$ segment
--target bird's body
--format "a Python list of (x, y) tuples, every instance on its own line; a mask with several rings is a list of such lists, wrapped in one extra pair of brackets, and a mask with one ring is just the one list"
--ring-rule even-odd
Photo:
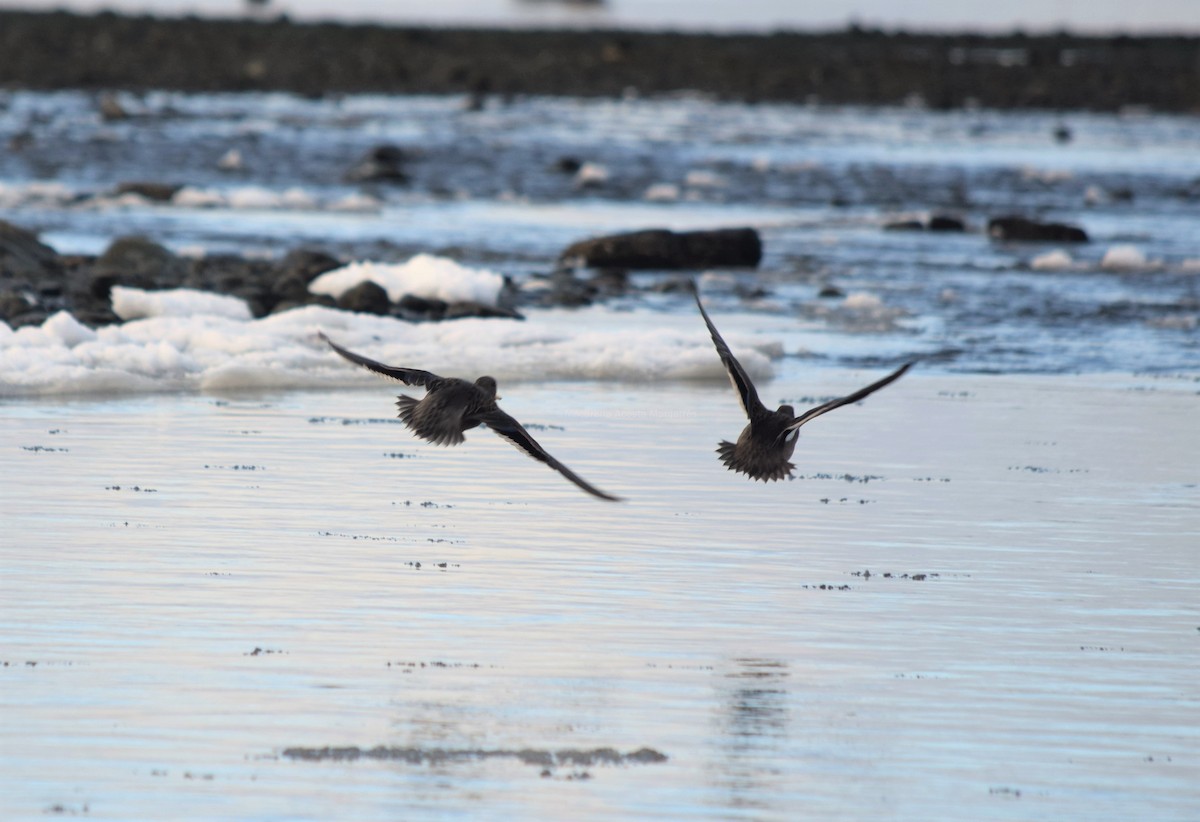
[(825, 403), (796, 416), (793, 407), (785, 404), (772, 411), (763, 405), (752, 382), (721, 336), (705, 310), (693, 285), (693, 294), (717, 351), (749, 421), (735, 443), (721, 441), (716, 451), (727, 468), (764, 482), (783, 479), (791, 476), (794, 466), (790, 459), (795, 449), (799, 428), (816, 417), (835, 409), (858, 401), (896, 380), (912, 366), (913, 362), (907, 363), (884, 378), (852, 394)]
[(584, 490), (599, 498), (614, 501), (621, 499), (601, 491), (580, 478), (548, 453), (519, 422), (498, 407), (497, 382), (491, 376), (483, 376), (472, 382), (463, 379), (442, 377), (427, 371), (385, 365), (340, 347), (322, 334), (322, 338), (342, 357), (374, 372), (412, 386), (424, 386), (426, 395), (419, 399), (400, 394), (397, 400), (400, 418), (415, 435), (434, 444), (449, 446), (461, 444), (465, 439), (462, 433), (483, 424), (533, 458), (545, 463)]
[(396, 404), (399, 410), (399, 417), (416, 435), (432, 443), (447, 446), (461, 444), (465, 439), (462, 433), (485, 423), (489, 414), (499, 411), (496, 401), (496, 383), (491, 377), (482, 377), (474, 383), (455, 378), (442, 378), (426, 384), (427, 394), (419, 400), (405, 395), (398, 396)]

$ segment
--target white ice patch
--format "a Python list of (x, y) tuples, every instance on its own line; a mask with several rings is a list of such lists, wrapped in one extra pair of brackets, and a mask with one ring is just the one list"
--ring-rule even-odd
[(679, 199), (680, 195), (680, 191), (679, 186), (669, 183), (656, 183), (649, 186), (643, 194), (644, 199), (650, 202), (673, 202)]
[(449, 302), (467, 301), (495, 306), (504, 285), (504, 279), (500, 274), (484, 269), (476, 269), (463, 266), (452, 259), (421, 253), (402, 264), (391, 264), (368, 262), (356, 262), (321, 275), (309, 284), (309, 292), (337, 297), (364, 281), (372, 281), (386, 290), (391, 301), (397, 301), (406, 294)]
[[(319, 306), (309, 306), (255, 320), (241, 320), (209, 314), (158, 315), (90, 331), (65, 314), (55, 316), (40, 327), (30, 326), (14, 331), (0, 322), (0, 397), (191, 391), (276, 390), (378, 385), (385, 393), (393, 388), (377, 376), (338, 357), (316, 334), (321, 330), (339, 344), (378, 361), (472, 379), (489, 373), (502, 383), (583, 380), (638, 382), (702, 379), (725, 382), (726, 375), (703, 328), (693, 316), (613, 311), (603, 307), (535, 311), (527, 322), (473, 318), (441, 323), (409, 323), (396, 318), (346, 312)], [(745, 369), (756, 378), (766, 378), (773, 371), (765, 350), (780, 351), (773, 341), (734, 332), (727, 335)]]
[(867, 292), (854, 292), (849, 294), (844, 298), (843, 307), (849, 310), (871, 312), (877, 311), (883, 308), (883, 302), (878, 296)]
[(1109, 248), (1105, 253), (1101, 261), (1101, 267), (1107, 270), (1136, 270), (1148, 268), (1149, 263), (1144, 253), (1138, 247), (1131, 245), (1116, 245)]
[(602, 165), (591, 162), (585, 162), (576, 173), (574, 179), (575, 188), (582, 188), (602, 186), (610, 180), (610, 174), (607, 168)]
[(1058, 271), (1069, 270), (1074, 264), (1074, 260), (1068, 252), (1060, 249), (1056, 249), (1035, 256), (1030, 263), (1031, 268), (1036, 271)]
[(121, 286), (113, 286), (111, 293), (113, 312), (125, 321), (155, 317), (185, 317), (206, 315), (244, 321), (252, 318), (252, 313), (246, 303), (241, 298), (189, 289), (178, 289), (151, 291)]

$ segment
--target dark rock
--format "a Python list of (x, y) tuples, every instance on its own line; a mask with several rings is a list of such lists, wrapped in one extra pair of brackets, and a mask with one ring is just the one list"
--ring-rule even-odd
[(406, 158), (404, 151), (395, 145), (385, 144), (373, 148), (353, 167), (345, 175), (346, 181), (358, 183), (371, 182), (381, 182), (395, 184), (405, 184), (409, 179), (402, 166)]
[(112, 92), (104, 92), (97, 101), (97, 108), (103, 120), (108, 121), (117, 121), (126, 119), (130, 116)]
[(305, 249), (297, 249), (288, 253), (279, 263), (275, 270), (271, 288), (276, 304), (286, 302), (301, 305), (308, 303), (313, 295), (309, 293), (308, 286), (315, 278), (328, 271), (341, 267), (342, 263), (332, 256), (320, 251)]
[(121, 285), (147, 289), (177, 288), (182, 284), (187, 271), (185, 262), (163, 246), (139, 235), (117, 238), (96, 261), (88, 290), (97, 299), (107, 299), (112, 285)]
[(931, 216), (928, 225), (928, 230), (936, 232), (964, 232), (966, 228), (964, 221), (960, 218), (948, 215), (936, 214)]
[(335, 299), (328, 295), (309, 295), (306, 299), (300, 300), (280, 300), (271, 308), (270, 313), (275, 314), (310, 305), (320, 305), (332, 308), (337, 308), (337, 303)]
[(447, 320), (473, 317), (482, 318), (501, 318), (521, 320), (525, 319), (523, 315), (513, 309), (500, 306), (489, 305), (472, 301), (458, 301), (447, 305), (443, 319)]
[(827, 285), (822, 286), (818, 293), (818, 298), (841, 298), (845, 296), (845, 292), (836, 286), (827, 284)]
[(337, 298), (337, 307), (347, 310), (364, 313), (381, 314), (388, 314), (391, 306), (386, 290), (372, 281), (366, 280), (349, 289)]
[(246, 259), (234, 254), (207, 255), (190, 261), (188, 273), (182, 285), (200, 290), (235, 296), (245, 301), (254, 317), (262, 317), (271, 311), (279, 301), (272, 289), (272, 277), (275, 267), (270, 261)]
[(1067, 143), (1071, 141), (1073, 137), (1071, 129), (1064, 124), (1060, 124), (1054, 129), (1053, 134), (1055, 141), (1059, 143)]
[(1016, 216), (1005, 216), (991, 219), (988, 223), (988, 235), (994, 239), (1005, 241), (1037, 242), (1084, 243), (1090, 239), (1084, 230), (1075, 226), (1058, 223), (1043, 223)]
[(554, 165), (555, 170), (565, 174), (572, 175), (577, 173), (583, 167), (583, 162), (578, 158), (571, 156), (563, 156), (558, 159)]
[(578, 279), (570, 269), (556, 269), (547, 279), (548, 288), (533, 291), (532, 303), (545, 306), (578, 307), (592, 304), (597, 296), (598, 290), (595, 284)]
[(169, 202), (183, 185), (163, 183), (132, 181), (118, 184), (115, 192), (119, 195), (129, 193), (137, 194), (148, 200), (156, 202)]
[(100, 326), (120, 323), (121, 319), (112, 311), (111, 306), (105, 305), (86, 305), (84, 306), (77, 306), (70, 312), (80, 323), (93, 328)]
[(935, 214), (930, 217), (928, 223), (915, 219), (900, 220), (886, 223), (883, 228), (888, 231), (917, 231), (950, 232), (960, 232), (965, 231), (965, 223), (960, 219), (949, 215)]
[(923, 231), (926, 227), (920, 220), (912, 219), (910, 220), (902, 220), (889, 222), (884, 225), (884, 230), (889, 231)]
[(589, 285), (593, 287), (596, 293), (606, 296), (618, 296), (627, 292), (629, 285), (629, 272), (625, 269), (604, 268), (597, 271), (588, 281)]
[(660, 281), (651, 285), (648, 290), (653, 293), (665, 294), (686, 293), (691, 292), (691, 282), (688, 278), (672, 277)]
[(448, 304), (444, 300), (421, 297), (413, 294), (404, 294), (396, 304), (396, 313), (404, 318), (414, 320), (440, 320), (444, 318), (448, 308)]
[(35, 307), (35, 303), (24, 294), (14, 291), (0, 292), (0, 319), (4, 320), (24, 314)]
[(62, 263), (55, 251), (38, 240), (37, 235), (10, 223), (0, 220), (0, 281), (22, 281), (33, 282), (49, 277), (60, 277), (62, 273)]
[(560, 260), (566, 264), (598, 268), (655, 269), (689, 269), (713, 267), (756, 267), (761, 260), (762, 246), (758, 232), (750, 227), (676, 233), (662, 228), (599, 237), (574, 243), (561, 253)]
[(49, 317), (51, 313), (43, 309), (37, 308), (33, 308), (6, 318), (5, 321), (11, 328), (16, 329), (28, 326), (41, 326)]

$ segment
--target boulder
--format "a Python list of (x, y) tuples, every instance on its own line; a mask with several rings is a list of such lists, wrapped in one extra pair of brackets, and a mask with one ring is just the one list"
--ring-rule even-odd
[(342, 262), (324, 252), (306, 249), (295, 249), (287, 254), (276, 266), (271, 283), (271, 293), (276, 304), (285, 303), (295, 306), (307, 303), (315, 296), (310, 294), (308, 290), (309, 283), (318, 276), (341, 266)]
[(62, 273), (62, 264), (56, 252), (38, 240), (37, 235), (10, 223), (0, 220), (0, 281), (18, 281), (33, 282), (49, 277), (60, 277)]
[(515, 310), (507, 307), (486, 304), (473, 301), (457, 301), (447, 305), (443, 318), (447, 320), (466, 318), (499, 318), (525, 320), (524, 316)]
[(931, 216), (927, 226), (929, 231), (938, 232), (964, 232), (966, 228), (964, 221), (958, 217), (942, 214), (935, 214)]
[(920, 220), (914, 219), (907, 219), (888, 222), (884, 226), (884, 230), (889, 231), (923, 231), (926, 227)]
[(185, 262), (163, 246), (146, 238), (138, 236), (118, 237), (96, 261), (87, 288), (93, 297), (106, 300), (113, 285), (123, 285), (146, 289), (160, 289), (180, 287), (187, 272)]
[(885, 224), (884, 229), (890, 231), (923, 231), (927, 230), (933, 232), (962, 232), (966, 230), (965, 223), (959, 218), (943, 214), (934, 214), (929, 219), (927, 223), (917, 219), (909, 219), (893, 221)]
[(396, 146), (388, 144), (373, 147), (355, 166), (345, 173), (345, 181), (356, 183), (379, 182), (398, 184), (407, 183), (409, 179), (402, 166), (406, 158), (403, 150)]
[(440, 320), (445, 317), (448, 305), (445, 301), (434, 298), (427, 298), (412, 294), (404, 294), (396, 304), (396, 314), (404, 319), (413, 320)]
[(677, 233), (661, 228), (604, 236), (574, 243), (561, 253), (559, 260), (568, 265), (596, 268), (620, 268), (637, 270), (658, 269), (695, 269), (717, 267), (756, 267), (762, 259), (762, 245), (758, 232), (752, 228), (731, 228)]
[(135, 194), (154, 202), (169, 202), (183, 186), (179, 184), (162, 183), (141, 181), (120, 182), (116, 189), (116, 195), (129, 194)]
[(362, 282), (342, 293), (337, 299), (338, 308), (351, 311), (384, 315), (388, 314), (391, 306), (386, 290), (375, 282), (368, 280)]
[(1060, 223), (1044, 223), (1017, 216), (1004, 216), (990, 219), (988, 223), (988, 235), (994, 239), (1004, 241), (1074, 243), (1087, 243), (1089, 239), (1085, 231), (1079, 227)]

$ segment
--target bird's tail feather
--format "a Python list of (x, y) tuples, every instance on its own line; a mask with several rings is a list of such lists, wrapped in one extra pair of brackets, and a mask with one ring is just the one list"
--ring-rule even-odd
[(405, 395), (398, 395), (396, 405), (398, 409), (398, 416), (405, 424), (411, 428), (413, 427), (413, 412), (418, 400)]
[(756, 463), (743, 457), (738, 451), (736, 445), (727, 441), (721, 441), (716, 450), (725, 466), (732, 471), (745, 474), (753, 479), (765, 482), (781, 480), (790, 477), (795, 467), (793, 463), (780, 456), (778, 462), (771, 464)]

